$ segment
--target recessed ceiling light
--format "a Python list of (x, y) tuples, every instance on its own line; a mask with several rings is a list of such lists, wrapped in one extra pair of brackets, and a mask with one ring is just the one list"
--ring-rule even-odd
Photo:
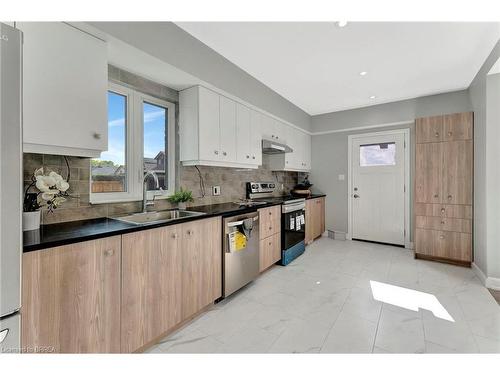
[(368, 73), (366, 71), (362, 71), (358, 74), (361, 76), (364, 76)]
[(376, 97), (375, 95), (372, 95), (368, 98), (373, 99), (377, 98)]
[(347, 25), (347, 21), (338, 21), (337, 24), (337, 26), (341, 28), (346, 26)]

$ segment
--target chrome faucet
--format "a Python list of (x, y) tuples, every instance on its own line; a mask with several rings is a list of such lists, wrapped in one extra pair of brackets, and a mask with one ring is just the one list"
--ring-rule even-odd
[(156, 188), (157, 189), (159, 189), (159, 181), (157, 176), (155, 172), (151, 171), (147, 171), (144, 176), (143, 181), (143, 200), (142, 211), (143, 213), (147, 212), (147, 206), (152, 205), (154, 205), (154, 202), (148, 202), (147, 199), (147, 180), (149, 176), (153, 176)]

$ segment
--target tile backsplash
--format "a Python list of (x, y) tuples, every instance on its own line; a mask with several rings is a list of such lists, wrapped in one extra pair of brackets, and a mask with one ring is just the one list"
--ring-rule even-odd
[[(241, 169), (199, 166), (199, 171), (194, 167), (188, 167), (178, 166), (178, 180), (176, 185), (192, 191), (195, 199), (189, 206), (195, 206), (236, 201), (245, 197), (245, 181), (272, 181), (277, 182), (278, 189), (277, 194), (288, 193), (297, 182), (297, 173), (291, 172), (273, 172), (263, 168), (255, 169)], [(100, 204), (93, 204), (89, 203), (90, 193), (90, 159), (66, 156), (69, 166), (70, 198), (52, 213), (42, 208), (42, 223), (47, 224), (119, 215), (141, 211), (142, 201)], [(64, 156), (24, 153), (24, 181), (25, 189), (30, 183), (30, 179), (35, 169), (43, 166), (48, 169), (56, 172), (67, 178), (68, 170)], [(168, 209), (173, 207), (166, 199), (157, 199), (152, 210)], [(220, 186), (222, 193), (218, 196), (212, 196), (212, 189), (215, 185)], [(200, 174), (203, 179), (205, 188), (205, 195), (203, 198), (200, 183)]]

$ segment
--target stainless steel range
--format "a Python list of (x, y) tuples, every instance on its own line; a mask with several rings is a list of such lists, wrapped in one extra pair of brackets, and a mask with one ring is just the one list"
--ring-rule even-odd
[(306, 224), (305, 217), (305, 199), (293, 197), (288, 195), (282, 196), (277, 196), (275, 192), (277, 185), (273, 182), (247, 182), (246, 186), (247, 200), (254, 202), (276, 202), (282, 204), (281, 229), (281, 265), (287, 265), (299, 256), (305, 251), (305, 228)]

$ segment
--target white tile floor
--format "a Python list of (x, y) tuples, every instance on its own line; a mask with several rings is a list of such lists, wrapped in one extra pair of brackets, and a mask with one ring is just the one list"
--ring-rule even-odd
[[(149, 350), (153, 353), (299, 353), (441, 353), (500, 352), (500, 307), (470, 269), (414, 259), (411, 251), (395, 247), (352, 241), (336, 241), (326, 238), (321, 238), (308, 247), (305, 254), (286, 267), (276, 266), (231, 297), (214, 306), (211, 310)], [(434, 295), (454, 321), (450, 321), (434, 316), (433, 312), (423, 309), (416, 311), (375, 300), (372, 293), (370, 280), (419, 291)]]

